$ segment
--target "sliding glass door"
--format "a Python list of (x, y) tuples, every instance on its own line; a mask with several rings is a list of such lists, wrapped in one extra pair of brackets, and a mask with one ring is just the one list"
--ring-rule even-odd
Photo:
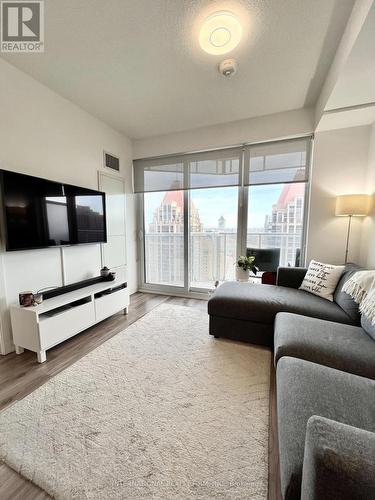
[(215, 283), (235, 279), (235, 264), (238, 256), (246, 253), (256, 255), (256, 264), (262, 271), (275, 270), (278, 265), (294, 266), (303, 264), (308, 179), (311, 149), (311, 136), (298, 139), (279, 141), (214, 151), (134, 161), (135, 192), (141, 193), (140, 213), (141, 288), (158, 291), (187, 293), (204, 291), (213, 288)]
[(221, 281), (234, 278), (234, 265), (236, 254), (238, 189), (241, 182), (243, 148), (228, 148), (228, 149), (161, 158), (138, 160), (134, 161), (134, 175), (135, 191), (142, 194), (141, 247), (142, 251), (141, 274), (142, 288), (171, 292), (185, 292), (206, 290), (213, 287), (216, 280)]
[[(149, 193), (144, 194), (144, 270), (145, 284), (184, 288), (186, 274), (189, 270), (188, 288), (200, 290), (211, 289), (216, 280), (221, 281), (234, 279), (237, 239), (237, 219), (238, 187), (233, 187), (216, 188), (192, 190), (186, 193), (189, 200), (188, 221), (184, 221), (184, 191), (173, 191)], [(188, 261), (186, 266), (184, 257), (185, 243), (185, 226), (187, 226), (188, 238)]]
[(185, 282), (184, 249), (184, 191), (178, 191), (144, 193), (144, 252), (145, 274), (145, 283), (150, 284), (183, 287)]
[(238, 187), (221, 187), (223, 188), (200, 189), (190, 191), (189, 241), (190, 245), (190, 289), (211, 289), (216, 281), (234, 280), (235, 270), (237, 235)]

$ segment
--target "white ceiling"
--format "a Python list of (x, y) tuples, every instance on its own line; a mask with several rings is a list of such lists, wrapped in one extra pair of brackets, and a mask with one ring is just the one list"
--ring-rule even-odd
[(340, 76), (330, 97), (326, 105), (327, 110), (351, 106), (355, 106), (375, 102), (375, 3), (371, 9)]
[[(45, 0), (46, 20), (45, 54), (1, 55), (8, 61), (99, 118), (132, 138), (140, 138), (310, 106), (315, 103), (349, 16), (354, 0), (227, 0)], [(231, 10), (239, 16), (247, 34), (237, 48), (227, 56), (238, 59), (239, 72), (231, 79), (225, 79), (217, 73), (217, 64), (224, 57), (208, 55), (199, 48), (197, 38), (199, 23), (212, 12), (223, 9)]]

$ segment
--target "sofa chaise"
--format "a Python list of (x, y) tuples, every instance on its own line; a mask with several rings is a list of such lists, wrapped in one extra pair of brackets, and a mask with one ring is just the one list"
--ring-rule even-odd
[(253, 283), (231, 282), (225, 282), (215, 290), (208, 303), (209, 325), (209, 333), (217, 337), (222, 337), (269, 346), (273, 346), (275, 316), (280, 312), (288, 312), (339, 323), (359, 326), (360, 318), (357, 304), (346, 294), (341, 291), (347, 279), (360, 267), (350, 263), (346, 268), (337, 286), (333, 303), (327, 300), (298, 289), (302, 282), (307, 270), (306, 268), (278, 268), (277, 285), (262, 285)]

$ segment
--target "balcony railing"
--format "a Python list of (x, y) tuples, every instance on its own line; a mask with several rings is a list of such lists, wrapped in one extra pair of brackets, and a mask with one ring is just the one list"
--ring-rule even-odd
[[(229, 232), (208, 232), (195, 232), (190, 234), (190, 282), (192, 287), (211, 288), (215, 280), (222, 281), (235, 279), (235, 263), (238, 257), (236, 247), (238, 234)], [(145, 233), (145, 255), (146, 277), (147, 282), (152, 283), (183, 285), (184, 279), (184, 238), (182, 233)], [(280, 248), (280, 265), (285, 266), (289, 265), (294, 266), (296, 257), (297, 249), (301, 248), (301, 234), (288, 232), (278, 233), (256, 232), (247, 232), (247, 247), (256, 248)]]

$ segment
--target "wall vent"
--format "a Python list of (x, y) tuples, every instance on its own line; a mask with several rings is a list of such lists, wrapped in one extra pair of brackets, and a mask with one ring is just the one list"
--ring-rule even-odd
[(120, 168), (119, 158), (109, 153), (104, 151), (104, 166), (111, 169), (119, 172)]

